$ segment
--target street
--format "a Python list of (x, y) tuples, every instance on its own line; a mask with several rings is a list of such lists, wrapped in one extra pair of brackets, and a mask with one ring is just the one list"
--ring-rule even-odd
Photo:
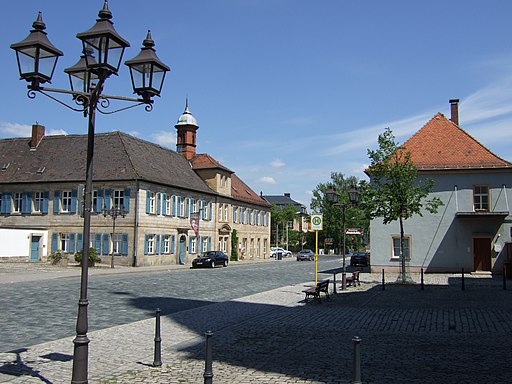
[[(265, 262), (232, 264), (226, 268), (204, 269), (174, 269), (167, 271), (145, 272), (143, 267), (140, 272), (93, 275), (89, 276), (89, 331), (93, 331), (149, 318), (154, 316), (156, 308), (160, 308), (162, 315), (166, 315), (219, 302), (225, 301), (285, 286), (314, 280), (315, 267), (314, 262), (297, 262), (294, 257), (278, 261), (270, 260)], [(59, 279), (20, 282), (9, 284), (0, 284), (0, 306), (2, 313), (0, 320), (0, 353), (74, 335), (80, 284), (80, 277), (64, 277)], [(319, 260), (319, 270), (336, 267), (342, 265), (338, 256), (321, 256)], [(319, 275), (319, 278), (332, 278), (332, 275)]]

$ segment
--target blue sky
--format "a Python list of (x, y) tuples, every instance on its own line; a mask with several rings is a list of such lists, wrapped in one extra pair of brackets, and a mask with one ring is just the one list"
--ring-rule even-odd
[[(460, 98), (460, 126), (498, 155), (512, 162), (512, 2), (507, 0), (432, 0), (426, 1), (392, 0), (384, 1), (314, 0), (109, 0), (116, 30), (132, 44), (123, 57), (129, 60), (138, 53), (148, 29), (152, 32), (159, 58), (172, 68), (166, 79), (162, 96), (156, 100), (153, 112), (149, 113), (140, 108), (97, 118), (97, 132), (120, 131), (175, 149), (175, 123), (183, 111), (187, 96), (191, 112), (199, 122), (197, 153), (208, 153), (235, 172), (256, 192), (271, 195), (290, 193), (292, 198), (309, 206), (311, 192), (319, 183), (329, 181), (332, 170), (365, 179), (363, 170), (368, 163), (367, 149), (376, 147), (378, 134), (390, 127), (400, 142), (405, 141), (437, 112), (450, 116), (448, 99)], [(50, 41), (64, 52), (54, 75), (52, 86), (67, 89), (68, 81), (63, 70), (78, 61), (81, 45), (75, 34), (91, 28), (103, 4), (102, 0), (19, 0), (3, 2), (0, 29), (0, 74), (4, 92), (0, 112), (0, 138), (29, 136), (31, 125), (37, 121), (46, 126), (48, 134), (86, 134), (87, 119), (40, 95), (34, 100), (27, 99), (25, 83), (19, 80), (14, 52), (8, 46), (26, 37), (38, 11), (42, 11)], [(130, 96), (132, 92), (127, 68), (123, 66), (119, 76), (108, 80), (105, 93)]]

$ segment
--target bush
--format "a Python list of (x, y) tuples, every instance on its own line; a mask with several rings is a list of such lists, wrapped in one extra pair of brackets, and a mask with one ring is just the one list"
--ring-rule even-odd
[(67, 262), (68, 258), (68, 254), (62, 252), (61, 250), (56, 250), (58, 251), (53, 252), (49, 255), (48, 256), (48, 261), (53, 265), (62, 264), (60, 263)]
[[(93, 267), (96, 263), (100, 263), (102, 261), (99, 257), (95, 248), (91, 247), (90, 249), (89, 247), (89, 253), (88, 257), (89, 259), (89, 265)], [(74, 258), (77, 263), (81, 264), (83, 255), (83, 251), (79, 251), (74, 254)]]

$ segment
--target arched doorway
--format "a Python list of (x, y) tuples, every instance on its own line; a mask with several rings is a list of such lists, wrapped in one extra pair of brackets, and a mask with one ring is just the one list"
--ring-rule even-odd
[(184, 265), (186, 261), (186, 237), (185, 235), (181, 235), (179, 239), (178, 259), (178, 261), (180, 265)]

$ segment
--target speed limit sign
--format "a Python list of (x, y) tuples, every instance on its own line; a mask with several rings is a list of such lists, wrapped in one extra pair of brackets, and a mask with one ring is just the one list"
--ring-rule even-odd
[(311, 229), (314, 231), (319, 231), (323, 229), (323, 218), (322, 214), (312, 214), (311, 217)]

